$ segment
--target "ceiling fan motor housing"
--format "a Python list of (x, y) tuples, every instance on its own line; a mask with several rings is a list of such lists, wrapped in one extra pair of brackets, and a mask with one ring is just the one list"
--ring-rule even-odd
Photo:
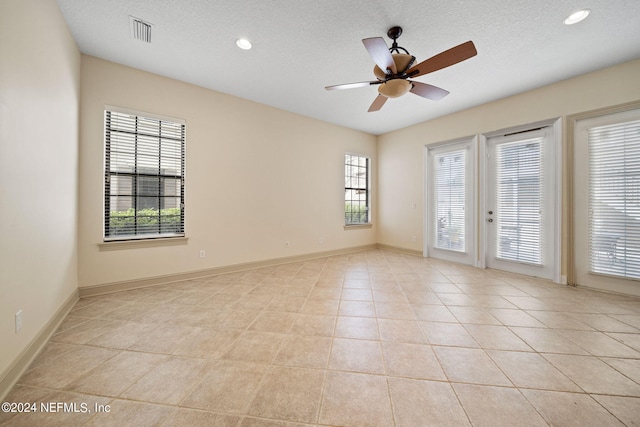
[[(374, 74), (379, 80), (384, 81), (378, 88), (379, 93), (389, 98), (397, 98), (409, 92), (412, 86), (410, 82), (406, 80), (406, 76), (398, 76), (400, 77), (389, 76), (376, 65), (373, 70)], [(397, 70), (406, 70), (413, 59), (412, 55), (405, 54), (392, 54)]]

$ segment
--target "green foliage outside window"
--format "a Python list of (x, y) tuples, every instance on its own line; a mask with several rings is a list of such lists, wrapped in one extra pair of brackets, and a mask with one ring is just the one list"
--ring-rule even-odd
[(368, 223), (368, 210), (365, 204), (354, 204), (350, 202), (345, 202), (345, 224), (364, 224)]
[(113, 236), (120, 235), (152, 234), (171, 233), (181, 233), (181, 213), (180, 208), (172, 208), (159, 210), (151, 208), (143, 209), (136, 211), (132, 208), (127, 210), (110, 212), (110, 219), (109, 223), (110, 231), (109, 235)]

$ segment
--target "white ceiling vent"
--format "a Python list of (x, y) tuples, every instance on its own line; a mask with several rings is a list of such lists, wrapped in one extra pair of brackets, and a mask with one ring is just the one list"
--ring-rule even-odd
[(131, 35), (133, 39), (143, 41), (141, 42), (151, 43), (151, 32), (153, 25), (138, 18), (131, 16), (129, 16), (130, 19)]

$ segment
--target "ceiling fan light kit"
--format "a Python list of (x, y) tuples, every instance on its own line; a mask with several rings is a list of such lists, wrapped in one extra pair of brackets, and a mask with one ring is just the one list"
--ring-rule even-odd
[(394, 41), (390, 49), (382, 37), (367, 38), (362, 41), (369, 54), (376, 64), (373, 71), (377, 80), (329, 86), (324, 88), (328, 90), (345, 89), (375, 85), (379, 85), (378, 90), (379, 94), (369, 108), (368, 112), (377, 111), (385, 104), (387, 98), (396, 98), (410, 92), (425, 98), (438, 101), (450, 93), (446, 90), (430, 85), (408, 79), (421, 76), (450, 66), (475, 56), (477, 51), (472, 41), (468, 41), (443, 52), (415, 65), (415, 58), (405, 48), (398, 46), (397, 40), (402, 33), (402, 27), (394, 26), (388, 30), (387, 35)]
[(381, 84), (378, 88), (378, 92), (388, 98), (396, 98), (401, 96), (407, 93), (411, 90), (412, 86), (411, 82), (407, 80), (397, 79), (393, 79)]

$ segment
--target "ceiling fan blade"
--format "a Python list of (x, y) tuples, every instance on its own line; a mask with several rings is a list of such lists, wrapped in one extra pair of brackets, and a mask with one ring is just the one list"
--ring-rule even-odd
[(422, 62), (407, 70), (408, 77), (416, 77), (442, 69), (450, 66), (470, 58), (476, 55), (477, 51), (472, 41), (468, 41), (434, 56)]
[(382, 37), (376, 37), (372, 38), (367, 38), (362, 40), (363, 44), (378, 67), (385, 72), (389, 68), (393, 74), (397, 73), (395, 62), (386, 43)]
[(338, 90), (355, 88), (368, 86), (373, 85), (380, 84), (383, 82), (375, 80), (377, 81), (356, 82), (354, 83), (343, 84), (328, 86), (325, 87), (326, 90)]
[(437, 101), (443, 98), (449, 94), (449, 92), (445, 90), (435, 86), (415, 81), (411, 81), (413, 86), (410, 90), (410, 92), (422, 97), (432, 100)]
[(387, 100), (387, 97), (386, 97), (382, 95), (378, 95), (373, 102), (368, 110), (368, 112), (374, 112), (380, 110)]

